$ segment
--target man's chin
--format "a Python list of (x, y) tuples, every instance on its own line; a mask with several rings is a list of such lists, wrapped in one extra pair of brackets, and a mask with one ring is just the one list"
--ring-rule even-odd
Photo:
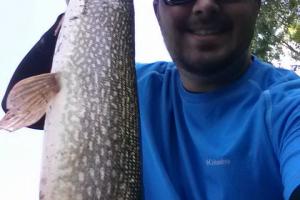
[(205, 75), (212, 75), (221, 71), (225, 69), (230, 64), (227, 59), (213, 58), (209, 59), (205, 58), (201, 58), (201, 59), (194, 60), (190, 60), (187, 62), (183, 63), (183, 67), (185, 68), (192, 73), (195, 73)]
[[(223, 53), (208, 54), (201, 56), (198, 55), (194, 57), (191, 56), (193, 55), (187, 56), (183, 59), (180, 60), (183, 62), (178, 62), (178, 63), (182, 69), (189, 72), (190, 73), (196, 74), (207, 77), (212, 77), (219, 74), (219, 75), (224, 73), (225, 72), (227, 73), (235, 69), (239, 70), (245, 62), (245, 59), (247, 59), (249, 55), (249, 51), (242, 51), (238, 53), (233, 53), (229, 54)], [(236, 59), (239, 58), (241, 59)]]

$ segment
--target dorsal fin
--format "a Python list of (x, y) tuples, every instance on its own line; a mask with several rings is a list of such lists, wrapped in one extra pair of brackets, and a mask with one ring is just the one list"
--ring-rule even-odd
[(57, 79), (57, 74), (53, 73), (47, 73), (41, 75), (35, 76), (25, 79), (21, 81), (16, 84), (8, 95), (7, 104), (8, 111), (5, 115), (0, 121), (0, 129), (4, 129), (10, 131), (14, 131), (20, 128), (25, 127), (31, 125), (39, 120), (45, 113), (48, 107), (49, 101), (58, 93), (59, 89), (59, 85)]

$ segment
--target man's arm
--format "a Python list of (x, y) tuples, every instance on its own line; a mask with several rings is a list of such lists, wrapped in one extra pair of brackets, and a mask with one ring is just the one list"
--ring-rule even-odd
[[(8, 95), (11, 90), (16, 83), (23, 79), (33, 76), (45, 73), (49, 73), (51, 70), (52, 63), (58, 32), (58, 27), (64, 14), (61, 14), (57, 19), (55, 23), (41, 38), (32, 48), (23, 59), (18, 66), (11, 79), (8, 86), (2, 101), (2, 107), (5, 112), (9, 111), (8, 110), (6, 104)], [(30, 128), (37, 129), (43, 129), (44, 125), (45, 117), (44, 115), (39, 121), (34, 124), (30, 126)]]

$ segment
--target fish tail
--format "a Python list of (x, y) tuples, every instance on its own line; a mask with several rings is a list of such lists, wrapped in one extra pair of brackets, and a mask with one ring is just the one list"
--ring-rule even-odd
[(28, 78), (21, 81), (16, 84), (8, 95), (7, 104), (8, 111), (5, 115), (0, 121), (0, 130), (3, 129), (9, 131), (14, 131), (23, 127), (29, 126), (33, 124), (39, 120), (45, 113), (48, 107), (50, 101), (59, 91), (59, 85), (57, 77), (59, 75), (56, 73), (46, 73)]

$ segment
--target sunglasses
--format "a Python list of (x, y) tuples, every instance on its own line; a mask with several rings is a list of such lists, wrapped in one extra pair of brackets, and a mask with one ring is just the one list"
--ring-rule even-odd
[(193, 0), (164, 0), (166, 4), (171, 6), (178, 5), (186, 4), (195, 1)]

